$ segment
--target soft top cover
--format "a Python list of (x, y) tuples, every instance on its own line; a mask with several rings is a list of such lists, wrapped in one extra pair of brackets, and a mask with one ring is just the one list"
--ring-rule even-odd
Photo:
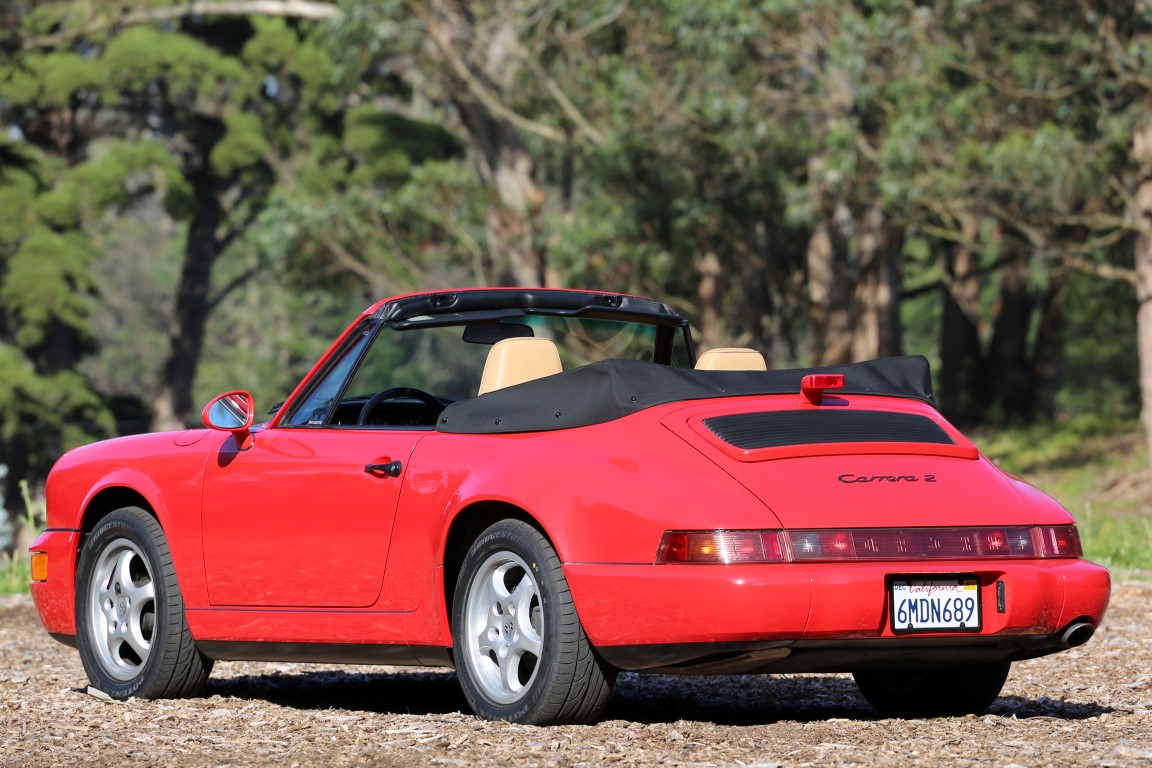
[(849, 364), (810, 368), (763, 371), (702, 371), (674, 368), (654, 363), (622, 360), (606, 360), (448, 405), (436, 426), (442, 432), (473, 434), (501, 434), (557, 430), (608, 422), (654, 406), (672, 402), (755, 395), (799, 394), (802, 377), (814, 373), (843, 373), (846, 385), (835, 393), (876, 395), (918, 399), (934, 406), (928, 361), (922, 356), (904, 356)]

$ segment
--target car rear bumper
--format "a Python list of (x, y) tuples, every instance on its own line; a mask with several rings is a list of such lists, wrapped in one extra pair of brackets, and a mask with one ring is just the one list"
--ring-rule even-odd
[(75, 596), (75, 575), (76, 553), (82, 535), (81, 531), (68, 529), (49, 529), (42, 533), (29, 548), (31, 552), (45, 552), (48, 557), (48, 577), (46, 581), (30, 583), (30, 590), (45, 629), (64, 643), (64, 637), (74, 636), (76, 631), (74, 614)]
[[(855, 563), (847, 565), (743, 565), (739, 566), (567, 564), (564, 568), (584, 629), (605, 660), (621, 669), (665, 669), (695, 672), (837, 671), (902, 662), (928, 665), (936, 661), (1025, 659), (1057, 651), (1085, 641), (1103, 618), (1110, 594), (1109, 571), (1085, 560), (1054, 560), (911, 563)], [(890, 576), (906, 574), (974, 574), (979, 580), (983, 622), (979, 633), (932, 633), (895, 635), (892, 630), (888, 596)]]

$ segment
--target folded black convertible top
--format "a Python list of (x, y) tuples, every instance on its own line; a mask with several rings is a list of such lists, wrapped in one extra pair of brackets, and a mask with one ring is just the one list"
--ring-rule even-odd
[(842, 393), (878, 395), (916, 399), (935, 406), (928, 362), (923, 356), (904, 356), (835, 366), (765, 371), (702, 371), (674, 368), (653, 363), (621, 360), (607, 360), (451, 404), (443, 412), (436, 428), (443, 432), (472, 434), (533, 432), (578, 427), (611, 421), (654, 406), (672, 402), (727, 397), (799, 393), (802, 377), (814, 373), (843, 373), (846, 381)]

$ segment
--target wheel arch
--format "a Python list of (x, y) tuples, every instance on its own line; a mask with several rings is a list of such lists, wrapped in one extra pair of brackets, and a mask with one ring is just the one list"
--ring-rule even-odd
[(497, 501), (480, 501), (472, 504), (459, 511), (451, 522), (445, 541), (442, 561), (443, 565), (443, 594), (446, 625), (451, 632), (452, 622), (452, 607), (461, 565), (472, 543), (490, 526), (502, 520), (515, 519), (534, 527), (554, 546), (552, 539), (541, 523), (523, 508), (507, 502)]
[(143, 494), (133, 488), (124, 486), (112, 486), (101, 489), (89, 500), (85, 506), (81, 521), (81, 530), (86, 534), (90, 533), (104, 517), (117, 510), (126, 507), (138, 507), (146, 511), (160, 523), (159, 517), (156, 510)]

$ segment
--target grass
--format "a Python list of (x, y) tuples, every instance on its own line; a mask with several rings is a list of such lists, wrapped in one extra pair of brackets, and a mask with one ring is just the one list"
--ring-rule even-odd
[[(29, 552), (17, 552), (0, 555), (0, 595), (14, 594), (27, 592), (31, 577), (31, 566)], [(23, 525), (38, 533), (43, 528), (38, 522), (45, 519), (44, 510), (32, 500), (30, 490), (26, 481), (22, 480), (19, 485), (26, 511)]]
[(12, 555), (0, 555), (0, 595), (17, 594), (27, 592), (30, 579), (30, 560), (22, 553), (16, 553)]
[(971, 436), (985, 454), (1008, 472), (1018, 475), (1060, 501), (1077, 518), (1086, 557), (1113, 569), (1152, 570), (1152, 478), (1142, 430), (1138, 421), (1110, 421), (1095, 417), (1082, 417), (1060, 425), (1043, 425), (976, 434)]

